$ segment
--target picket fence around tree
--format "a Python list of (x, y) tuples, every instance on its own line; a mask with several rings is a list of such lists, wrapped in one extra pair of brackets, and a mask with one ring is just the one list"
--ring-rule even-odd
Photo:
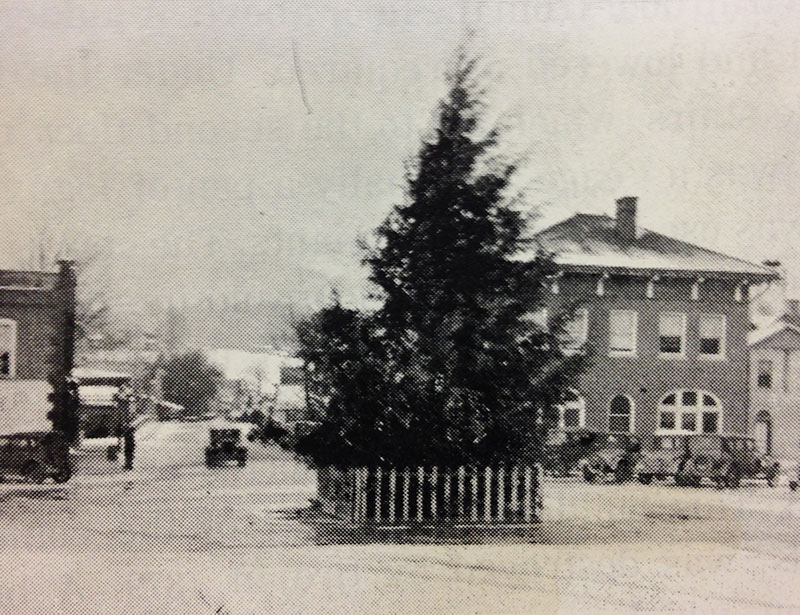
[(424, 524), (465, 524), (478, 525), (531, 524), (539, 521), (538, 511), (541, 507), (541, 466), (515, 465), (483, 468), (463, 467), (454, 469), (433, 467), (396, 468), (355, 468), (345, 469), (326, 467), (318, 469), (318, 498), (325, 512), (356, 524), (397, 525)]

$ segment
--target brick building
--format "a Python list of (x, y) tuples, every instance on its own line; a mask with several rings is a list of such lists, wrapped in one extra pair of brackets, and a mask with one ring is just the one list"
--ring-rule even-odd
[(72, 332), (67, 323), (74, 318), (75, 300), (75, 281), (71, 262), (62, 261), (58, 272), (0, 270), (0, 434), (37, 430), (50, 430), (51, 424), (46, 417), (51, 405), (48, 396), (52, 389), (48, 381), (48, 376), (67, 377), (72, 367), (73, 341)]
[(642, 433), (748, 432), (748, 372), (749, 288), (776, 279), (778, 274), (767, 268), (640, 228), (636, 219), (637, 198), (627, 196), (617, 201), (616, 217), (579, 214), (535, 234), (531, 247), (552, 253), (559, 268), (551, 283), (547, 309), (535, 318), (546, 318), (568, 306), (577, 306), (576, 317), (568, 327), (568, 346), (587, 349), (592, 355), (591, 365), (581, 377), (577, 389), (560, 412), (560, 427)]

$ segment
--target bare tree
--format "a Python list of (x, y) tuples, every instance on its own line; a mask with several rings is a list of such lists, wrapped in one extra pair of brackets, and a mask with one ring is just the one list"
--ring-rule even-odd
[(29, 262), (30, 268), (44, 271), (55, 270), (59, 260), (66, 259), (74, 261), (74, 269), (77, 281), (75, 336), (78, 342), (86, 339), (93, 334), (102, 332), (107, 328), (109, 313), (108, 282), (108, 255), (104, 245), (99, 241), (86, 238), (68, 238), (65, 234), (58, 235), (47, 227), (41, 227), (32, 247)]

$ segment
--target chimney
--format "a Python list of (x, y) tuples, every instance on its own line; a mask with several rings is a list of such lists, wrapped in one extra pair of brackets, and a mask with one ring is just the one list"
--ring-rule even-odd
[(618, 240), (622, 245), (627, 246), (631, 245), (635, 242), (637, 234), (636, 217), (637, 197), (633, 196), (628, 196), (617, 199), (616, 218), (615, 230)]

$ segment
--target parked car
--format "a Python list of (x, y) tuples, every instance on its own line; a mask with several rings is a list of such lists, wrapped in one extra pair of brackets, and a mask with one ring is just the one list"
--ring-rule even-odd
[(606, 434), (582, 429), (580, 430), (553, 430), (548, 433), (543, 452), (543, 468), (546, 473), (555, 476), (568, 476), (578, 470), (579, 462), (604, 445), (606, 441)]
[(676, 483), (683, 485), (698, 486), (704, 478), (710, 480), (721, 487), (726, 486), (733, 488), (738, 487), (742, 478), (764, 478), (770, 486), (774, 486), (779, 470), (779, 464), (769, 457), (759, 455), (754, 438), (734, 435), (703, 434), (689, 437), (687, 441), (687, 457), (676, 477)]
[(789, 480), (789, 486), (791, 491), (796, 491), (800, 485), (800, 463), (797, 463), (795, 467), (795, 478)]
[(669, 478), (675, 478), (680, 472), (687, 456), (687, 435), (654, 435), (645, 441), (640, 454), (640, 458), (634, 469), (634, 474), (642, 484), (649, 484), (655, 479), (663, 481)]
[(593, 482), (599, 478), (605, 479), (612, 477), (617, 483), (632, 480), (635, 467), (641, 456), (641, 443), (638, 437), (628, 434), (608, 434), (605, 438), (605, 444), (583, 460), (580, 465), (584, 479), (588, 482)]
[(759, 452), (755, 438), (739, 436), (726, 436), (725, 441), (727, 447), (733, 455), (738, 467), (742, 472), (741, 476), (745, 478), (764, 478), (770, 487), (776, 486), (780, 471), (780, 463), (771, 456)]
[(282, 438), (290, 434), (289, 429), (277, 421), (271, 418), (267, 418), (260, 424), (253, 427), (247, 434), (247, 440), (253, 442), (257, 440), (266, 445), (269, 442), (277, 442)]
[(66, 482), (72, 476), (72, 467), (68, 442), (58, 432), (26, 432), (0, 436), (0, 476), (4, 481), (8, 475), (13, 475), (34, 483), (41, 483), (50, 478), (59, 483)]
[(245, 466), (247, 460), (248, 452), (246, 447), (240, 444), (241, 436), (241, 430), (237, 428), (211, 428), (209, 431), (209, 444), (205, 450), (205, 458), (207, 467), (212, 467), (220, 465), (227, 461), (235, 461), (241, 467)]

